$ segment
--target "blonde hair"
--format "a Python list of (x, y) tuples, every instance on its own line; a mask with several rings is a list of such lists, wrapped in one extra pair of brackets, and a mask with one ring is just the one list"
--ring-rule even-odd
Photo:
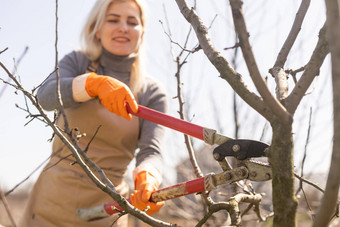
[(102, 46), (100, 42), (96, 37), (96, 34), (103, 24), (105, 19), (106, 12), (110, 5), (115, 2), (120, 2), (131, 1), (135, 3), (138, 7), (140, 11), (140, 17), (142, 28), (142, 39), (138, 48), (136, 52), (136, 57), (131, 69), (130, 84), (129, 86), (136, 99), (139, 92), (142, 88), (144, 79), (144, 70), (142, 61), (144, 58), (143, 38), (145, 29), (145, 9), (144, 5), (141, 0), (97, 0), (93, 7), (83, 28), (81, 35), (82, 52), (92, 61), (98, 61), (100, 56), (102, 53)]

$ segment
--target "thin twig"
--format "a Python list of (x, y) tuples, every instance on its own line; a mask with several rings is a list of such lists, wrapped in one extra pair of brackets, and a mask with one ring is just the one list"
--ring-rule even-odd
[(17, 188), (25, 182), (35, 173), (50, 159), (50, 156), (47, 158), (34, 169), (30, 174), (17, 184), (11, 189), (5, 193), (6, 196), (12, 193)]
[[(41, 163), (25, 178), (17, 184), (10, 190), (5, 193), (6, 196), (13, 192), (13, 191), (25, 182), (35, 173), (42, 167), (43, 167), (48, 160), (50, 160), (50, 158), (58, 154), (62, 149), (62, 148), (60, 149), (54, 153), (53, 153)], [(45, 172), (48, 168), (44, 170)]]
[[(307, 155), (307, 148), (309, 143), (311, 127), (312, 113), (312, 107), (310, 107), (309, 121), (308, 125), (307, 134), (304, 150), (304, 153), (301, 165), (301, 170), (300, 175), (302, 178), (304, 174), (303, 170), (304, 172), (304, 166)], [(301, 179), (300, 182), (299, 187), (296, 193), (296, 196), (302, 188), (303, 186), (303, 182)]]
[(8, 47), (4, 48), (6, 49), (0, 51), (0, 55), (1, 54), (8, 50)]
[(218, 15), (216, 14), (212, 20), (209, 26), (208, 25), (208, 30), (212, 28), (212, 26), (216, 19)]
[(324, 193), (324, 190), (320, 187), (314, 183), (302, 177), (295, 173), (294, 172), (294, 176), (300, 180), (314, 187), (320, 191)]
[(129, 213), (125, 212), (123, 212), (118, 209), (114, 208), (118, 213), (119, 211), (119, 215), (118, 216), (113, 222), (110, 226), (111, 227), (113, 227), (115, 223), (117, 223), (118, 220), (125, 215)]
[(208, 211), (204, 216), (196, 225), (196, 227), (200, 227), (204, 225), (209, 218), (215, 213), (221, 210), (228, 210), (228, 212), (231, 208), (231, 204), (230, 204), (226, 202), (222, 202), (218, 203), (215, 203), (210, 206)]
[(292, 75), (295, 85), (297, 82), (296, 74), (300, 72), (303, 72), (305, 70), (305, 66), (303, 66), (298, 69), (294, 70), (290, 69), (286, 69), (285, 72), (288, 74)]
[(64, 160), (66, 160), (70, 157), (72, 157), (72, 154), (70, 154), (68, 155), (63, 157), (59, 157), (61, 158), (56, 162), (51, 165), (47, 166), (44, 170), (44, 172), (47, 171), (55, 166), (56, 166), (61, 162)]
[(32, 120), (37, 119), (40, 121), (43, 121), (41, 122), (46, 123), (46, 121), (42, 118), (40, 117), (43, 117), (39, 114), (32, 114), (28, 108), (28, 102), (26, 105), (26, 109), (21, 107), (17, 104), (15, 104), (16, 108), (17, 108), (27, 113), (28, 115), (27, 114), (26, 118), (32, 118), (29, 121), (24, 124), (24, 126), (27, 126)]
[(302, 191), (306, 202), (307, 206), (310, 211), (312, 211), (312, 209), (310, 205), (306, 194), (304, 188), (301, 188)]
[(230, 47), (227, 47), (222, 50), (238, 49), (239, 46), (240, 48), (240, 44), (238, 41), (234, 46)]
[(36, 90), (37, 89), (42, 86), (42, 84), (46, 83), (44, 82), (48, 80), (51, 75), (53, 75), (56, 71), (56, 69), (54, 69), (49, 75), (49, 76), (48, 76), (37, 86), (32, 89), (32, 91), (33, 95)]
[(96, 136), (98, 134), (99, 130), (101, 127), (101, 125), (99, 125), (96, 130), (94, 134), (88, 143), (85, 149), (84, 150), (86, 153), (88, 151), (89, 147), (93, 140)]
[(16, 227), (16, 225), (10, 209), (5, 195), (1, 189), (0, 187), (0, 197), (3, 202), (4, 206), (10, 220), (13, 227)]
[[(188, 58), (189, 54), (190, 54), (194, 53), (202, 49), (199, 43), (191, 50), (187, 49), (186, 47), (188, 43), (192, 29), (191, 25), (189, 28), (189, 32), (187, 34), (184, 46), (180, 45), (179, 43), (174, 41), (172, 38), (171, 32), (169, 26), (169, 24), (166, 11), (164, 4), (163, 3), (163, 8), (168, 28), (169, 31), (167, 33), (164, 27), (163, 23), (160, 19), (159, 22), (161, 23), (163, 30), (163, 31), (168, 37), (171, 43), (175, 44), (176, 45), (181, 48), (181, 53), (178, 55), (180, 56), (182, 55), (184, 51), (189, 53), (187, 56)], [(208, 31), (212, 26), (216, 19), (218, 15), (216, 14), (212, 20), (208, 28), (207, 27)], [(174, 57), (172, 46), (171, 44), (171, 52)], [(196, 5), (196, 0), (195, 3), (194, 5)]]
[[(182, 120), (185, 120), (184, 111), (184, 103), (182, 94), (181, 83), (182, 85), (180, 74), (181, 76), (181, 69), (184, 63), (183, 61), (181, 64), (180, 60), (180, 56), (178, 56), (177, 59), (177, 71), (175, 75), (177, 82), (177, 97), (179, 106), (179, 110), (178, 112)], [(198, 165), (191, 143), (189, 136), (185, 135), (184, 134), (185, 142), (189, 154), (189, 158), (191, 163), (196, 177), (202, 177), (203, 175), (201, 170)]]
[(183, 51), (190, 52), (188, 53), (193, 53), (193, 51), (185, 48), (186, 47), (183, 47), (177, 42), (172, 39), (171, 34), (171, 33), (166, 32), (162, 21), (160, 20), (158, 21), (161, 23), (163, 30), (163, 31), (168, 37), (171, 43), (176, 45)]
[(57, 83), (56, 91), (58, 99), (58, 104), (59, 108), (58, 109), (61, 113), (63, 117), (64, 123), (65, 131), (70, 135), (69, 123), (68, 122), (64, 108), (61, 94), (61, 84), (59, 71), (58, 46), (58, 20), (59, 22), (58, 13), (59, 8), (58, 5), (58, 0), (56, 0), (56, 4), (55, 19), (56, 19), (55, 26), (55, 68)]
[(242, 217), (249, 212), (254, 205), (253, 203), (250, 203), (245, 210), (241, 213), (241, 217)]
[[(17, 62), (14, 64), (14, 68), (12, 72), (12, 74), (16, 74), (13, 72), (15, 72), (21, 61), (24, 57), (26, 54), (28, 50), (28, 46), (27, 48), (26, 46), (23, 52), (20, 57), (19, 57)], [(4, 86), (0, 92), (0, 98), (1, 98), (5, 91), (7, 87), (8, 86)], [(11, 82), (11, 78), (9, 76), (6, 82), (4, 81), (5, 84), (9, 84)], [(6, 49), (0, 52), (0, 54), (7, 50), (9, 48), (6, 48)]]
[(328, 41), (326, 35), (326, 23), (320, 30), (319, 33), (319, 39), (314, 50), (312, 55), (310, 58), (309, 62), (305, 65), (305, 69), (302, 74), (300, 78), (289, 95), (286, 99), (286, 103), (288, 103), (287, 108), (290, 113), (294, 114), (299, 104), (316, 76), (319, 75), (320, 69), (325, 59), (329, 52), (329, 46)]

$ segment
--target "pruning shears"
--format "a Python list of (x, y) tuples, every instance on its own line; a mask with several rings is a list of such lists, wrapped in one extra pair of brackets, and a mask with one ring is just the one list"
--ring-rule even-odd
[[(167, 127), (199, 139), (210, 145), (218, 145), (213, 152), (213, 157), (219, 163), (223, 170), (223, 172), (217, 174), (213, 173), (196, 179), (184, 182), (168, 187), (160, 189), (152, 193), (150, 200), (152, 202), (159, 202), (195, 193), (201, 193), (205, 191), (212, 191), (219, 185), (231, 183), (242, 180), (247, 179), (251, 181), (266, 181), (271, 179), (272, 173), (270, 165), (262, 162), (255, 161), (251, 158), (262, 157), (266, 157), (266, 151), (270, 146), (260, 141), (241, 139), (233, 139), (217, 133), (216, 130), (203, 127), (139, 105), (138, 112), (134, 113), (127, 104), (128, 112), (138, 117)], [(103, 204), (89, 209), (78, 209), (77, 214), (79, 218), (85, 221), (90, 221), (104, 218), (123, 210), (116, 202)], [(233, 157), (238, 160), (236, 169), (227, 167), (226, 157)]]

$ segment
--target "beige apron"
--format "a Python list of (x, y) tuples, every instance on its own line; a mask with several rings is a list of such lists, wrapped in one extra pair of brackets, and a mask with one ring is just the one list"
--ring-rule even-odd
[[(100, 205), (106, 202), (113, 202), (112, 198), (98, 188), (96, 186), (83, 171), (78, 164), (70, 165), (74, 160), (73, 156), (69, 156), (70, 152), (64, 145), (59, 138), (55, 138), (53, 145), (53, 156), (39, 177), (31, 193), (31, 195), (23, 216), (18, 227), (50, 227), (54, 226), (63, 227), (71, 227), (110, 226), (115, 219), (116, 215), (98, 221), (90, 222), (85, 222), (78, 219), (76, 215), (77, 208), (89, 208)], [(83, 149), (87, 146), (99, 126), (101, 126), (95, 138), (91, 143), (87, 154), (96, 164), (102, 168), (107, 176), (116, 187), (117, 191), (122, 195), (128, 197), (128, 187), (123, 179), (125, 175), (127, 166), (133, 158), (138, 138), (138, 119), (134, 117), (130, 122), (108, 111), (101, 105), (96, 98), (79, 106), (66, 109), (67, 117), (71, 128), (76, 126), (81, 133), (86, 133), (86, 137), (80, 139), (79, 146)], [(115, 226), (127, 226), (127, 216), (123, 216)], [(59, 120), (58, 125), (63, 129), (63, 121)], [(60, 157), (68, 157), (63, 159)]]

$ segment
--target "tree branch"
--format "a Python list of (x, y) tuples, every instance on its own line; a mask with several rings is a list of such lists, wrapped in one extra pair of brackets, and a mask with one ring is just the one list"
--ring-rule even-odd
[(322, 64), (329, 51), (328, 41), (326, 37), (326, 24), (321, 29), (319, 33), (319, 39), (311, 57), (309, 61), (305, 67), (305, 71), (304, 72), (292, 91), (286, 99), (286, 106), (288, 110), (293, 115), (306, 92), (308, 88), (311, 84), (314, 79), (319, 73)]
[(55, 65), (56, 77), (57, 83), (56, 90), (58, 101), (58, 109), (61, 113), (63, 117), (64, 121), (64, 123), (65, 131), (68, 132), (70, 131), (68, 122), (65, 111), (64, 111), (62, 98), (61, 97), (60, 81), (59, 68), (58, 61), (59, 63), (58, 54), (58, 0), (56, 0), (56, 4), (55, 19), (56, 19), (55, 26)]
[[(17, 68), (21, 61), (27, 53), (29, 48), (27, 47), (29, 46), (26, 46), (23, 52), (15, 63), (14, 66), (14, 68), (12, 72), (13, 76), (15, 73)], [(0, 94), (0, 98), (1, 98), (5, 91), (7, 87), (8, 86), (5, 86), (1, 89)], [(3, 80), (5, 84), (9, 84), (11, 82), (11, 78), (9, 76), (7, 80), (8, 81), (5, 81)], [(7, 50), (9, 48), (4, 49), (6, 50), (0, 51), (0, 54)]]
[(282, 68), (283, 68), (291, 49), (301, 29), (302, 24), (310, 4), (310, 0), (302, 0), (300, 7), (297, 13), (291, 29), (289, 34), (286, 40), (279, 53), (273, 68), (277, 67)]
[[(304, 150), (303, 158), (301, 164), (301, 173), (300, 171), (301, 177), (303, 177), (304, 173), (304, 168), (305, 162), (307, 155), (307, 147), (309, 143), (311, 127), (312, 115), (312, 108), (310, 108), (309, 121), (307, 132), (307, 135)], [(298, 194), (301, 189), (303, 189), (303, 182), (304, 181), (300, 180), (299, 187), (296, 192), (296, 196)]]
[(237, 33), (240, 41), (240, 46), (249, 72), (251, 77), (254, 84), (264, 101), (268, 106), (274, 113), (276, 115), (283, 121), (287, 123), (292, 122), (292, 118), (283, 105), (274, 98), (270, 92), (263, 78), (260, 73), (254, 56), (252, 50), (251, 46), (249, 42), (249, 34), (247, 30), (245, 21), (243, 16), (242, 7), (242, 0), (230, 0), (235, 27)]
[[(69, 139), (66, 138), (63, 133), (48, 117), (44, 112), (38, 101), (37, 97), (33, 95), (23, 88), (16, 78), (12, 75), (2, 62), (0, 62), (0, 67), (2, 67), (6, 73), (10, 76), (16, 85), (19, 90), (27, 97), (40, 113), (41, 117), (43, 117), (54, 132), (56, 136), (58, 136), (62, 142), (66, 145), (73, 155), (77, 162), (87, 175), (96, 185), (100, 189), (105, 192), (113, 198), (125, 211), (147, 223), (153, 226), (173, 226), (172, 224), (163, 222), (149, 216), (145, 213), (135, 208), (123, 197), (116, 191), (114, 185), (106, 177), (104, 172), (98, 167), (88, 158), (86, 154), (77, 144), (76, 138), (72, 138), (71, 134)], [(88, 165), (83, 161), (82, 156), (86, 162), (87, 162), (98, 172), (102, 179), (102, 181), (93, 173)]]
[(228, 202), (225, 202), (215, 203), (209, 207), (209, 211), (208, 212), (201, 220), (196, 226), (197, 227), (201, 226), (207, 221), (210, 216), (217, 212), (221, 210), (226, 210), (229, 212), (231, 220), (231, 225), (235, 226), (239, 226), (241, 223), (241, 213), (239, 208), (239, 204), (243, 202), (249, 203), (255, 205), (255, 211), (260, 221), (264, 221), (265, 219), (261, 214), (260, 212), (259, 205), (263, 197), (259, 194), (250, 195), (246, 194), (236, 194), (236, 195), (230, 198), (229, 198)]
[(194, 29), (200, 44), (200, 46), (211, 63), (213, 64), (220, 74), (221, 77), (226, 80), (242, 99), (263, 116), (268, 120), (271, 121), (273, 120), (273, 114), (272, 110), (268, 108), (261, 98), (254, 93), (249, 90), (242, 79), (241, 75), (234, 70), (229, 63), (213, 46), (208, 35), (208, 31), (194, 10), (189, 8), (184, 0), (175, 0), (181, 12), (187, 21), (191, 24)]
[[(276, 95), (279, 100), (284, 100), (288, 95), (288, 76), (283, 69), (285, 63), (288, 55), (301, 29), (302, 24), (305, 16), (310, 4), (310, 0), (303, 0), (297, 13), (293, 24), (290, 32), (286, 40), (279, 53), (273, 68), (268, 71), (274, 76), (277, 85), (276, 90)], [(294, 81), (296, 81), (295, 75), (293, 77)]]

